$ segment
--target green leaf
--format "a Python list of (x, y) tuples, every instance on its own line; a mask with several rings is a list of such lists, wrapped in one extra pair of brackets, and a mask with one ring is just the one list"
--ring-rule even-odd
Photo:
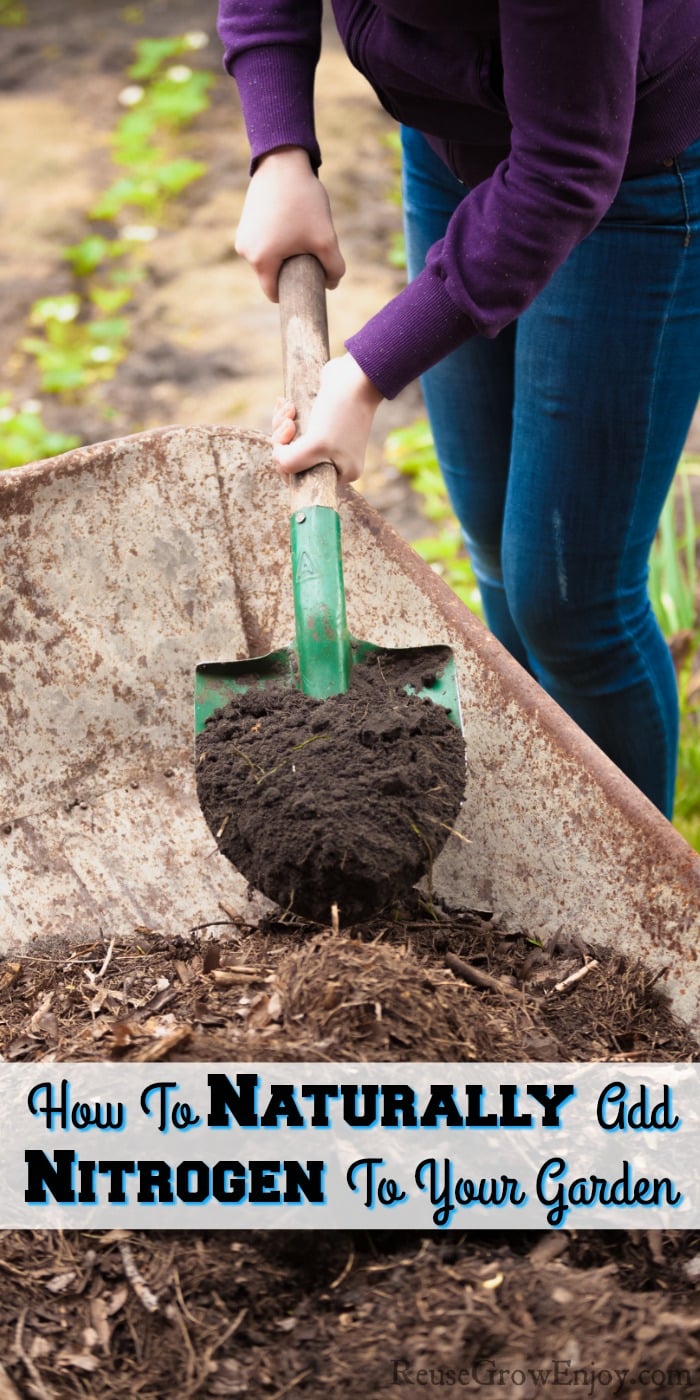
[(405, 269), (407, 265), (405, 241), (404, 233), (400, 232), (394, 232), (391, 236), (388, 249), (387, 256), (390, 266), (400, 270)]
[(126, 317), (103, 319), (90, 323), (87, 329), (90, 340), (100, 343), (117, 344), (128, 336), (130, 329), (130, 322)]
[(30, 313), (30, 324), (37, 325), (42, 325), (56, 322), (62, 325), (67, 325), (76, 319), (80, 309), (80, 298), (75, 294), (71, 293), (62, 295), (40, 298), (32, 305)]
[(170, 162), (159, 169), (157, 175), (159, 185), (171, 196), (179, 193), (194, 181), (202, 177), (208, 167), (202, 162), (182, 158)]
[[(681, 630), (694, 629), (696, 619), (695, 597), (696, 579), (695, 554), (697, 534), (690, 484), (682, 470), (678, 482), (671, 488), (661, 514), (658, 532), (649, 557), (649, 593), (655, 615), (664, 633), (668, 637)], [(678, 492), (681, 496), (683, 527), (679, 534), (676, 521), (676, 503)]]
[(20, 344), (21, 348), (28, 354), (36, 356), (43, 352), (46, 347), (46, 342), (38, 337), (27, 336), (21, 339)]
[(41, 377), (40, 383), (43, 391), (56, 394), (69, 392), (79, 389), (87, 383), (88, 379), (82, 364), (67, 363), (46, 368)]
[(96, 270), (110, 253), (110, 242), (102, 236), (94, 234), (87, 237), (77, 244), (65, 248), (63, 255), (66, 261), (70, 263), (76, 276), (82, 277), (90, 274)]
[(20, 0), (0, 0), (0, 26), (7, 27), (18, 27), (27, 23), (28, 17), (26, 7)]
[(145, 38), (137, 42), (135, 47), (137, 56), (135, 61), (128, 70), (128, 76), (135, 81), (143, 82), (153, 77), (166, 62), (189, 51), (184, 36), (173, 36), (164, 38)]
[(109, 314), (118, 310), (132, 300), (132, 291), (127, 287), (118, 287), (94, 287), (90, 292), (90, 299), (100, 312)]
[(194, 70), (186, 82), (177, 82), (164, 78), (154, 83), (148, 94), (148, 104), (159, 120), (169, 125), (177, 126), (189, 122), (207, 108), (209, 102), (208, 91), (213, 81), (213, 74)]
[(89, 211), (89, 218), (96, 220), (113, 220), (125, 207), (134, 206), (149, 209), (158, 199), (158, 186), (154, 179), (148, 179), (141, 177), (122, 177), (113, 184), (98, 200)]
[(158, 152), (148, 145), (157, 132), (158, 126), (157, 116), (150, 108), (146, 100), (137, 108), (131, 111), (119, 121), (112, 142), (113, 158), (117, 164), (127, 166), (133, 170), (141, 170), (151, 168), (158, 159)]

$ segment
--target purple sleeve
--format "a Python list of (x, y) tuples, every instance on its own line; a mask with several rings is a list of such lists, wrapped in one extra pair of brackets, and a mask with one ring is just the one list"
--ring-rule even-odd
[(628, 151), (636, 96), (636, 78), (643, 0), (500, 0), (500, 19), (505, 101), (512, 124), (511, 152), (491, 177), (473, 189), (455, 210), (443, 238), (429, 250), (424, 271), (346, 344), (347, 348), (382, 394), (390, 399), (411, 381), (476, 333), (493, 337), (528, 306), (572, 250), (600, 221), (619, 189)]
[(224, 65), (236, 81), (251, 149), (251, 169), (263, 154), (279, 146), (298, 145), (309, 151), (314, 169), (319, 167), (321, 159), (315, 131), (313, 104), (314, 74), (320, 51), (321, 33), (321, 0), (272, 0), (265, 4), (249, 0), (219, 0), (218, 30), (224, 49)]

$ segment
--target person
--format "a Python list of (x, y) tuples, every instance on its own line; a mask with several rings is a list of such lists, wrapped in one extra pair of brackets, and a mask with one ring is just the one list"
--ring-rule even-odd
[[(508, 649), (667, 817), (672, 814), (678, 737), (678, 698), (672, 658), (651, 611), (647, 590), (648, 554), (700, 392), (700, 0), (334, 0), (335, 21), (350, 59), (366, 76), (386, 109), (402, 125), (404, 202), (410, 282), (346, 343), (346, 353), (327, 364), (305, 433), (295, 438), (294, 405), (279, 403), (273, 417), (273, 453), (280, 472), (299, 472), (319, 459), (333, 459), (342, 482), (358, 478), (377, 405), (420, 377), (443, 474), (477, 575), (488, 626)], [(281, 261), (303, 251), (319, 257), (331, 290), (346, 271), (325, 190), (318, 177), (320, 154), (314, 125), (313, 86), (321, 33), (321, 0), (219, 0), (219, 27), (227, 68), (237, 81), (251, 148), (251, 178), (237, 235), (237, 249), (254, 267), (266, 296), (275, 301)]]

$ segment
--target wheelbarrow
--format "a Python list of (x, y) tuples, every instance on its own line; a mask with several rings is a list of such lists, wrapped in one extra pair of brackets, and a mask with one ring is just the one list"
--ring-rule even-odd
[[(255, 925), (270, 908), (216, 850), (195, 796), (192, 750), (192, 677), (200, 657), (224, 661), (273, 651), (294, 635), (287, 541), (287, 503), (262, 435), (230, 429), (174, 427), (79, 449), (63, 456), (0, 474), (0, 693), (3, 715), (0, 786), (0, 952), (48, 935), (77, 940), (153, 929), (175, 935), (222, 918), (221, 904)], [(433, 868), (433, 888), (452, 906), (491, 912), (502, 926), (538, 937), (582, 935), (594, 945), (612, 945), (658, 972), (679, 1017), (697, 1026), (699, 1014), (700, 859), (664, 819), (522, 670), (438, 578), (360, 496), (347, 489), (341, 498), (349, 627), (386, 647), (447, 643), (455, 654), (469, 758), (469, 783), (457, 830)]]

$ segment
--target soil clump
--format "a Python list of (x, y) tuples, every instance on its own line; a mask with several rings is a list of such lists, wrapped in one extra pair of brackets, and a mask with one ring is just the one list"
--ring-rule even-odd
[(350, 690), (321, 702), (286, 687), (247, 690), (211, 717), (197, 742), (197, 786), (200, 805), (221, 851), (251, 883), (283, 908), (321, 922), (328, 920), (333, 904), (337, 904), (344, 922), (369, 916), (402, 896), (427, 872), (448, 837), (465, 794), (465, 756), (462, 735), (443, 707), (402, 689), (407, 682), (428, 684), (431, 677), (412, 674), (401, 656), (378, 653), (352, 670)]

